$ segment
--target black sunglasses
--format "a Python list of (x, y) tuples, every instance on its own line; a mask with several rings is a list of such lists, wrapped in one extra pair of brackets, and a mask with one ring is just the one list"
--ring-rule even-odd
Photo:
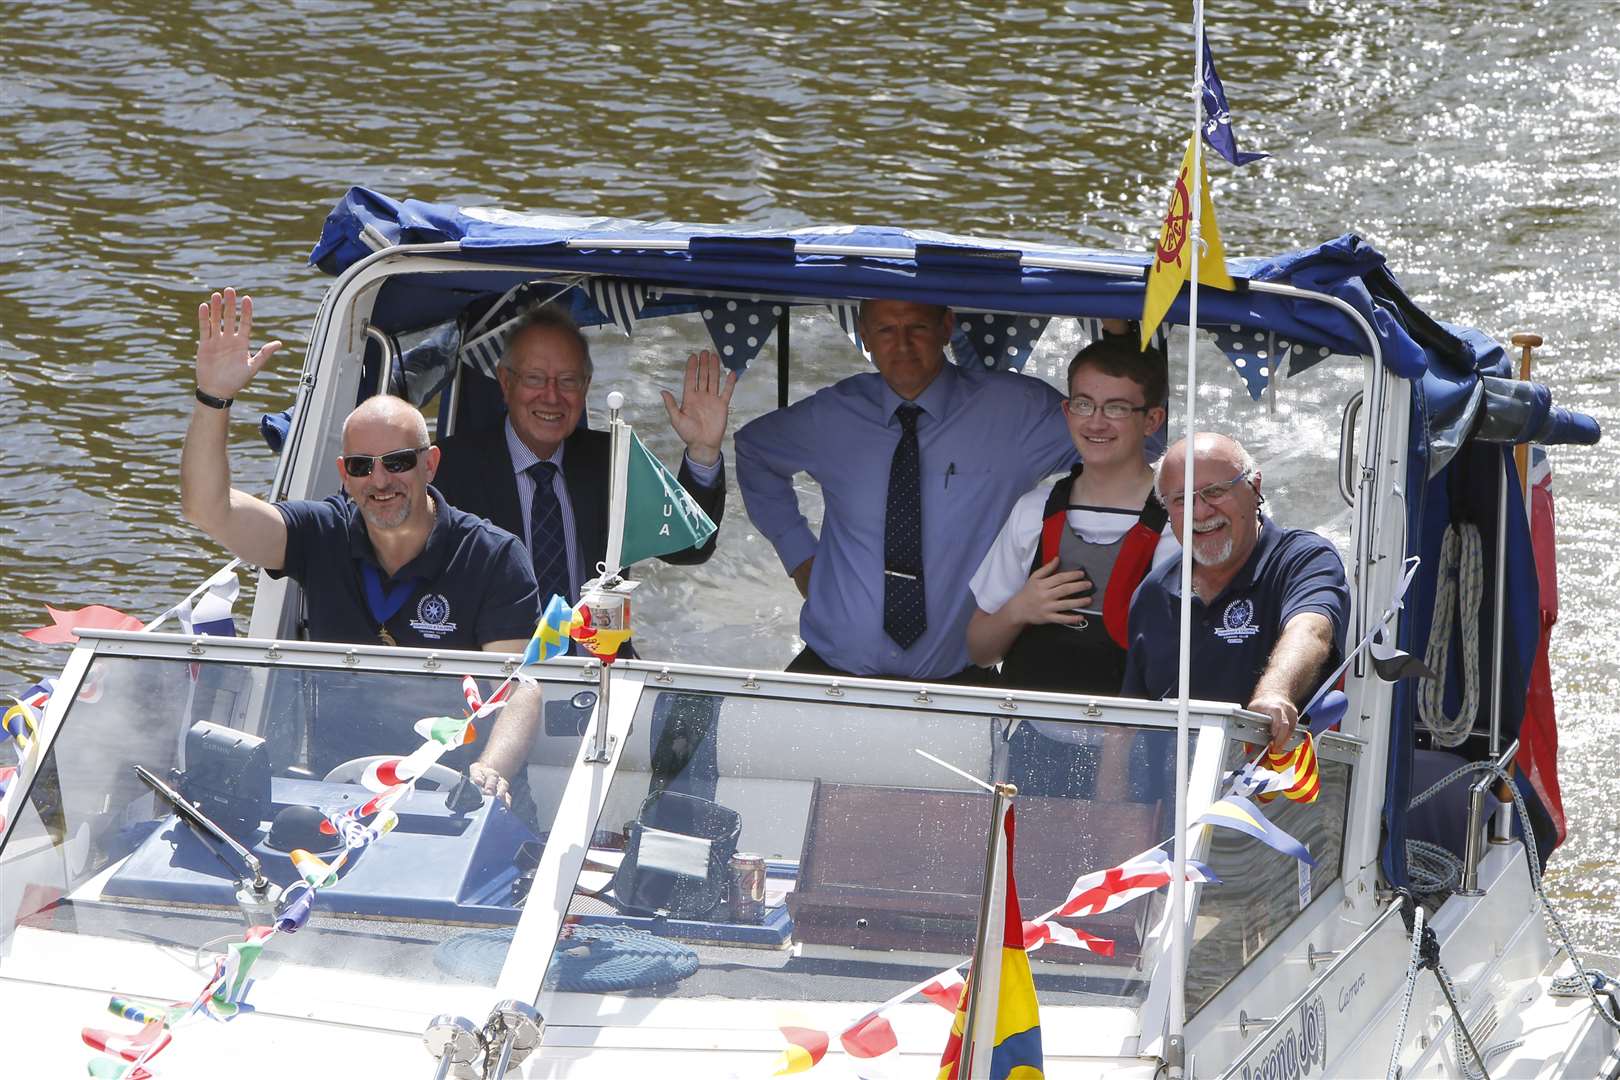
[(375, 462), (380, 462), (388, 473), (397, 474), (407, 472), (416, 468), (420, 454), (429, 448), (425, 447), (403, 449), (376, 456), (360, 455), (345, 455), (341, 457), (344, 469), (348, 476), (355, 478), (361, 478), (371, 475)]

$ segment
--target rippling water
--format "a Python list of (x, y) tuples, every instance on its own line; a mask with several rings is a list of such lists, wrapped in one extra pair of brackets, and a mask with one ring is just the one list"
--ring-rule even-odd
[[(191, 313), (204, 289), (234, 283), (256, 293), (260, 326), (297, 348), (327, 281), (302, 264), (326, 210), (349, 184), (442, 201), (763, 224), (858, 221), (1146, 248), (1186, 129), (1190, 39), (1179, 2), (895, 3), (545, 3), (395, 4), (111, 2), (10, 3), (0, 50), (0, 574), (1, 667), (12, 682), (57, 668), (63, 655), (15, 636), (43, 620), (42, 603), (103, 603), (151, 615), (220, 562), (220, 553), (179, 519), (175, 475), (190, 389)], [(1222, 231), (1233, 254), (1268, 254), (1354, 229), (1385, 251), (1410, 292), (1435, 314), (1501, 336), (1532, 329), (1547, 338), (1539, 373), (1561, 402), (1597, 415), (1612, 437), (1597, 450), (1554, 450), (1563, 589), (1552, 655), (1572, 838), (1553, 860), (1553, 888), (1585, 943), (1620, 953), (1620, 817), (1615, 810), (1620, 649), (1611, 606), (1620, 578), (1620, 383), (1609, 357), (1620, 323), (1614, 252), (1620, 136), (1620, 27), (1607, 0), (1250, 3), (1212, 3), (1211, 34), (1243, 144), (1275, 155), (1241, 170), (1212, 166)], [(717, 563), (665, 595), (703, 597), (719, 574), (765, 619), (788, 620), (797, 601), (734, 504)], [(289, 400), (298, 362), (287, 354), (247, 392), (239, 416)], [(240, 486), (262, 490), (273, 468), (247, 424), (239, 424), (234, 456)], [(751, 413), (771, 398), (761, 379), (742, 395)], [(797, 372), (807, 387), (834, 377), (809, 360)]]

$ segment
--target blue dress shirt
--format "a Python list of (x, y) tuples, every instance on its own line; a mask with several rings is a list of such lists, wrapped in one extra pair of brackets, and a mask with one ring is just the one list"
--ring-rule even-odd
[[(737, 478), (750, 520), (773, 545), (788, 572), (815, 556), (808, 597), (801, 612), (800, 631), (806, 643), (828, 664), (853, 674), (935, 679), (952, 676), (969, 665), (965, 629), (975, 605), (967, 584), (1018, 497), (1048, 475), (1079, 460), (1061, 410), (1062, 394), (1040, 379), (1008, 372), (960, 368), (949, 363), (914, 402), (924, 410), (918, 420), (927, 629), (911, 647), (902, 650), (883, 630), (885, 508), (889, 467), (902, 430), (894, 411), (904, 402), (875, 371), (855, 375), (744, 425), (735, 435)], [(821, 485), (826, 509), (819, 540), (800, 511), (792, 478), (805, 471)]]

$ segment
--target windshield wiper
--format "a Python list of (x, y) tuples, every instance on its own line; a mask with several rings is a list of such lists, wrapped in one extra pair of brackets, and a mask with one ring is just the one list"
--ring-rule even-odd
[[(271, 885), (263, 870), (261, 861), (167, 783), (143, 766), (137, 764), (132, 766), (137, 776), (160, 796), (171, 804), (182, 821), (186, 822), (204, 841), (215, 841), (230, 848), (252, 874), (251, 882), (238, 878), (238, 884), (249, 886), (257, 898), (266, 897)], [(230, 869), (235, 870), (223, 856), (218, 846), (210, 842), (211, 851)]]

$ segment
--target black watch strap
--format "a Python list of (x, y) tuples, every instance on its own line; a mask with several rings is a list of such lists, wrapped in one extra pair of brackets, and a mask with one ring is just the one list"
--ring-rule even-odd
[(234, 398), (220, 398), (207, 393), (199, 387), (195, 389), (195, 397), (198, 402), (208, 407), (220, 410), (229, 409), (234, 402)]

